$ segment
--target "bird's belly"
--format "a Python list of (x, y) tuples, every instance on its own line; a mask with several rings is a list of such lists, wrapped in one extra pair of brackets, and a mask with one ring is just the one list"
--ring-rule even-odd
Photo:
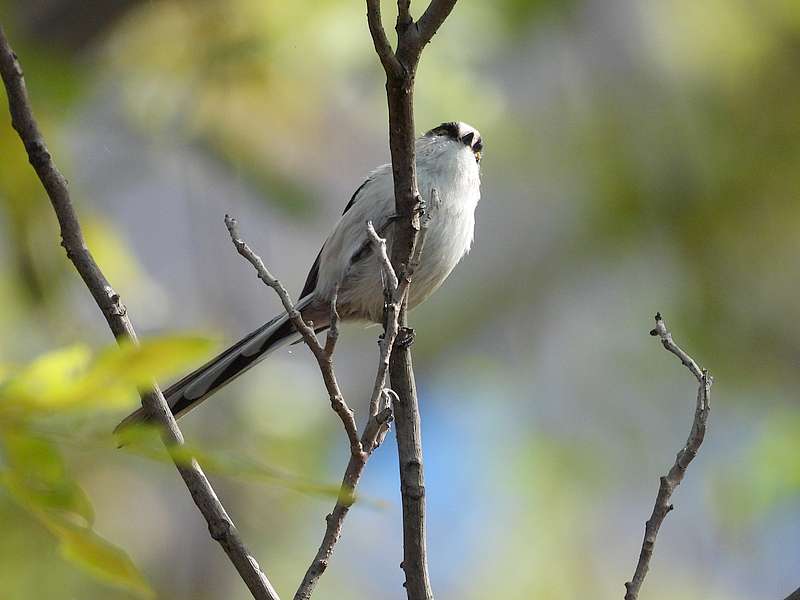
[[(413, 276), (409, 294), (409, 307), (413, 308), (429, 297), (445, 280), (469, 248), (472, 238), (474, 221), (471, 214), (457, 213), (459, 214), (434, 215), (428, 225), (422, 253), (419, 264)], [(338, 304), (343, 318), (382, 322), (384, 305), (383, 286), (379, 261), (374, 252), (361, 262), (352, 266), (340, 287)]]

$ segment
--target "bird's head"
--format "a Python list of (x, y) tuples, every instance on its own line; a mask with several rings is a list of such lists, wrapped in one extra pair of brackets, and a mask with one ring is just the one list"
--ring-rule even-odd
[(482, 138), (480, 132), (473, 127), (463, 122), (445, 122), (427, 132), (425, 137), (443, 137), (463, 144), (472, 150), (475, 157), (476, 162), (480, 163), (483, 146)]

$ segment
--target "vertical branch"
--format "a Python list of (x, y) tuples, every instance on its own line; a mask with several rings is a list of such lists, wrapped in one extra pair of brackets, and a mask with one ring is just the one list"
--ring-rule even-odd
[[(419, 216), (419, 195), (416, 178), (415, 133), (413, 102), (415, 75), (422, 51), (452, 10), (457, 0), (432, 0), (417, 23), (410, 16), (410, 0), (398, 0), (398, 16), (396, 28), (398, 39), (397, 49), (393, 53), (388, 43), (381, 21), (379, 0), (366, 0), (368, 23), (375, 47), (385, 71), (389, 122), (389, 142), (394, 182), (396, 220), (393, 235), (391, 264), (401, 278), (409, 278), (409, 274), (403, 274), (411, 259), (420, 225)], [(400, 307), (399, 324), (401, 331), (390, 360), (389, 369), (392, 388), (396, 394), (395, 413), (403, 510), (404, 559), (402, 564), (406, 577), (407, 596), (411, 600), (429, 600), (433, 597), (428, 574), (425, 527), (425, 493), (420, 418), (410, 350), (411, 330), (407, 328), (405, 299)]]
[(664, 348), (679, 358), (684, 366), (688, 368), (699, 384), (697, 394), (694, 418), (686, 444), (678, 453), (675, 462), (666, 475), (661, 477), (659, 488), (651, 516), (646, 523), (644, 538), (633, 579), (625, 584), (626, 589), (625, 600), (637, 600), (640, 589), (648, 571), (659, 530), (668, 513), (673, 509), (670, 499), (673, 492), (682, 481), (688, 466), (695, 457), (704, 439), (707, 421), (710, 411), (710, 393), (713, 380), (705, 369), (701, 369), (695, 361), (673, 341), (672, 336), (661, 316), (658, 312), (655, 317), (656, 327), (651, 331), (651, 335), (659, 337)]
[[(137, 337), (126, 309), (95, 261), (85, 242), (77, 215), (73, 207), (65, 179), (53, 161), (32, 112), (21, 67), (0, 26), (0, 70), (8, 97), (12, 124), (22, 141), (30, 161), (49, 197), (61, 229), (62, 245), (98, 306), (117, 340), (136, 343)], [(196, 461), (175, 460), (175, 464), (196, 505), (206, 520), (211, 537), (221, 545), (256, 600), (278, 600), (278, 595), (245, 546), (237, 530), (200, 467)], [(142, 395), (142, 403), (155, 417), (163, 429), (162, 440), (167, 447), (183, 444), (183, 437), (161, 391), (155, 385), (153, 390)]]

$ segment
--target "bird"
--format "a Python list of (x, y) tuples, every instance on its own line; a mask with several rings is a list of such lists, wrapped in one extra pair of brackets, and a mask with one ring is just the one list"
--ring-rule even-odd
[[(337, 224), (324, 243), (309, 272), (296, 306), (305, 321), (312, 321), (317, 332), (329, 328), (331, 296), (337, 292), (337, 311), (342, 321), (383, 322), (384, 298), (380, 261), (371, 244), (366, 225), (369, 220), (386, 241), (390, 252), (393, 238), (393, 225), (396, 221), (392, 164), (385, 164), (373, 170), (353, 194)], [(483, 142), (480, 132), (465, 122), (444, 122), (415, 140), (417, 184), (421, 199), (435, 199), (425, 203), (426, 239), (408, 294), (408, 309), (416, 307), (437, 290), (471, 247), (474, 237), (475, 211), (480, 198), (480, 170)], [(175, 418), (182, 417), (216, 392), (278, 349), (301, 338), (290, 321), (287, 313), (283, 312), (237, 342), (208, 362), (179, 380), (163, 392)], [(120, 431), (132, 425), (150, 421), (154, 418), (143, 406), (124, 419), (114, 431)]]

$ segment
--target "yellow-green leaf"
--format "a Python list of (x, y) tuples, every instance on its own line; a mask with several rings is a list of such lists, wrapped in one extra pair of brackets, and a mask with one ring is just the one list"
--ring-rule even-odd
[(155, 595), (152, 589), (126, 553), (103, 538), (90, 528), (79, 526), (44, 513), (38, 515), (43, 524), (59, 539), (61, 552), (66, 559), (80, 567), (99, 579), (132, 592), (143, 598), (153, 598)]
[(94, 512), (90, 501), (83, 490), (70, 476), (56, 446), (50, 442), (18, 431), (12, 432), (6, 431), (1, 438), (3, 454), (6, 469), (0, 471), (0, 481), (21, 506), (30, 511), (58, 512), (66, 518), (89, 525), (93, 522)]
[(170, 336), (143, 341), (141, 345), (126, 344), (108, 348), (91, 361), (91, 354), (85, 346), (76, 346), (50, 353), (36, 360), (0, 388), (0, 404), (6, 410), (21, 409), (38, 412), (82, 408), (115, 408), (134, 404), (136, 388), (148, 387), (157, 378), (170, 376), (197, 363), (209, 355), (212, 345), (208, 339), (196, 336)]

